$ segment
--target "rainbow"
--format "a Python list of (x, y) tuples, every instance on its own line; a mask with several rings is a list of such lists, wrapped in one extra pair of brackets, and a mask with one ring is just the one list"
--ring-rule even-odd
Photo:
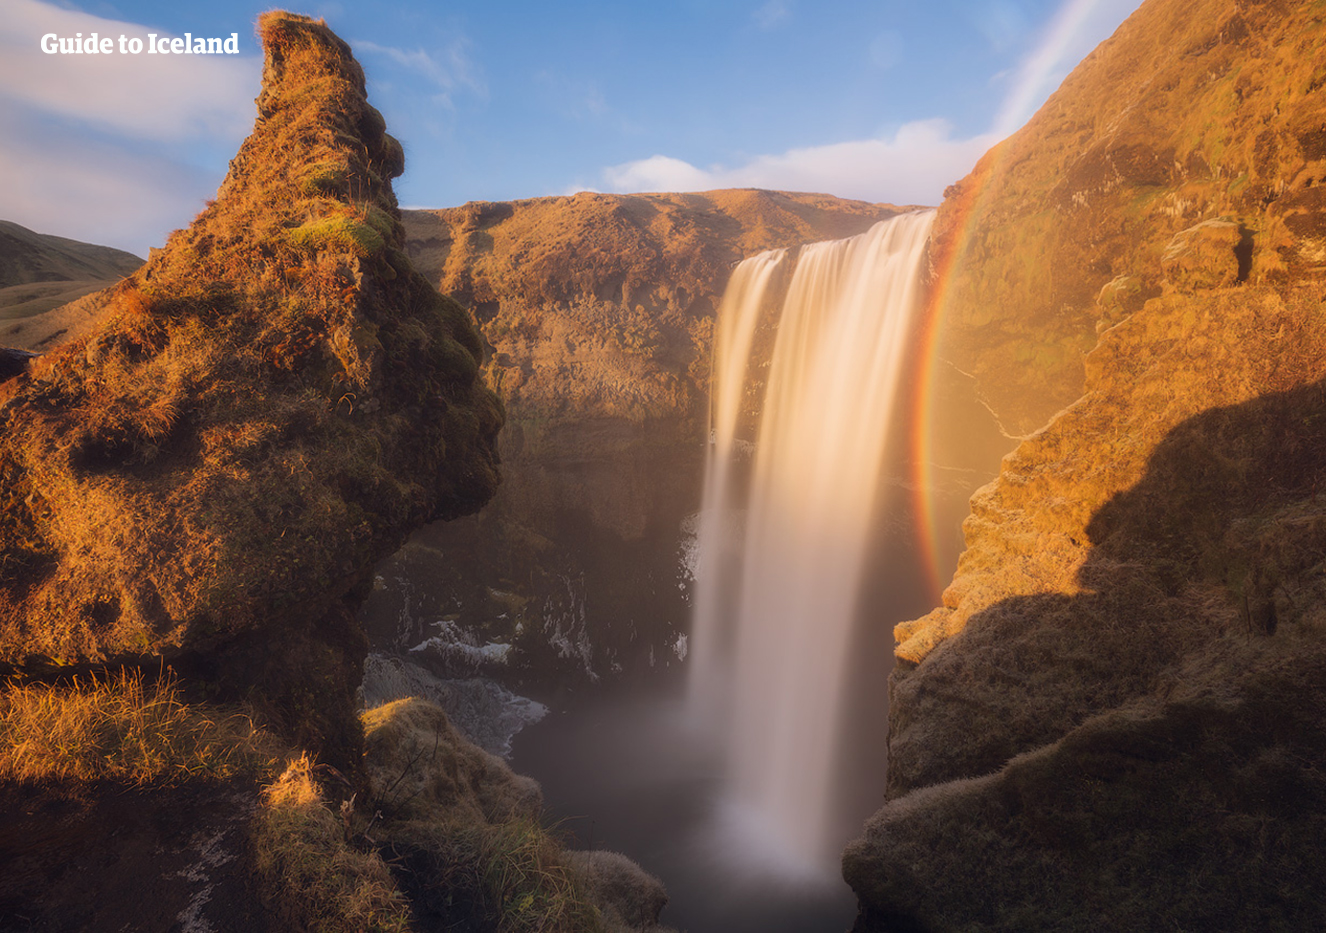
[(934, 439), (936, 381), (940, 362), (940, 340), (948, 310), (951, 285), (971, 243), (975, 218), (981, 215), (1006, 147), (1004, 142), (997, 144), (982, 158), (969, 176), (952, 189), (936, 219), (930, 242), (931, 284), (921, 313), (916, 343), (920, 364), (915, 376), (916, 390), (910, 415), (909, 460), (912, 467), (910, 486), (913, 492), (919, 550), (929, 586), (936, 601), (940, 600), (949, 572), (941, 549), (934, 495), (935, 483), (932, 467), (935, 458)]
[(931, 465), (934, 461), (934, 433), (936, 381), (939, 369), (939, 341), (950, 312), (951, 285), (969, 250), (977, 217), (983, 216), (996, 179), (1000, 177), (1009, 152), (1009, 134), (1023, 121), (1046, 81), (1083, 32), (1090, 14), (1101, 4), (1101, 0), (1068, 0), (1057, 12), (1036, 50), (1026, 59), (994, 123), (994, 135), (1000, 139), (980, 160), (970, 174), (947, 192), (932, 233), (930, 259), (930, 286), (921, 315), (916, 345), (920, 362), (916, 377), (909, 443), (914, 512), (916, 516), (919, 550), (929, 587), (938, 602), (951, 572), (942, 553), (934, 496), (935, 482)]

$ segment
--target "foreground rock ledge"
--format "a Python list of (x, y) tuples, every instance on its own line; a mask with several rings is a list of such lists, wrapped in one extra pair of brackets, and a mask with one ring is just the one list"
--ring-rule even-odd
[(472, 513), (491, 497), (498, 483), (495, 438), (502, 419), (499, 400), (476, 379), (482, 347), (468, 313), (436, 292), (410, 265), (390, 180), (403, 170), (403, 152), (365, 96), (364, 74), (346, 45), (318, 21), (271, 12), (258, 22), (267, 57), (254, 132), (242, 146), (214, 202), (111, 294), (107, 319), (93, 334), (47, 355), (0, 389), (0, 660), (10, 671), (50, 673), (127, 660), (162, 659), (218, 694), (248, 696), (292, 737), (339, 760), (354, 761), (357, 744), (352, 702), (366, 648), (353, 618), (374, 566), (422, 522)]

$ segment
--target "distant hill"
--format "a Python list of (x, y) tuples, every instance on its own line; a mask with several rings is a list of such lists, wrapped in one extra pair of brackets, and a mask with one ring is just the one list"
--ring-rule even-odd
[(0, 320), (30, 317), (67, 303), (106, 286), (131, 273), (144, 264), (142, 259), (125, 251), (46, 234), (40, 234), (12, 222), (0, 220)]

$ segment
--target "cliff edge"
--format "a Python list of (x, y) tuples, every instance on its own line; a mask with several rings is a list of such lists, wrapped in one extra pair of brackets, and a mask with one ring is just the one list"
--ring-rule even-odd
[(940, 609), (897, 628), (899, 662), (891, 683), (889, 800), (844, 855), (844, 872), (862, 900), (858, 930), (1308, 929), (1326, 922), (1315, 888), (1326, 866), (1318, 840), (1326, 825), (1326, 700), (1325, 498), (1326, 324), (1326, 70), (1319, 61), (1326, 17), (1318, 4), (1150, 1), (1084, 62), (1025, 128), (991, 152), (946, 200), (932, 256), (936, 273), (949, 274), (945, 350), (973, 373), (1003, 423), (1026, 437), (972, 502), (964, 554)]

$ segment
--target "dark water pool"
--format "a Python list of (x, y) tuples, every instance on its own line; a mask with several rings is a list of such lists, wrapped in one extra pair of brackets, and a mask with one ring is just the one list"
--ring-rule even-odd
[(849, 929), (855, 914), (856, 899), (837, 873), (837, 864), (822, 865), (817, 872), (770, 857), (771, 849), (720, 800), (719, 761), (686, 719), (676, 685), (631, 695), (604, 692), (553, 706), (548, 718), (523, 730), (513, 742), (512, 767), (541, 781), (548, 811), (577, 847), (607, 848), (625, 853), (663, 881), (671, 897), (660, 921), (685, 933), (835, 933)]

